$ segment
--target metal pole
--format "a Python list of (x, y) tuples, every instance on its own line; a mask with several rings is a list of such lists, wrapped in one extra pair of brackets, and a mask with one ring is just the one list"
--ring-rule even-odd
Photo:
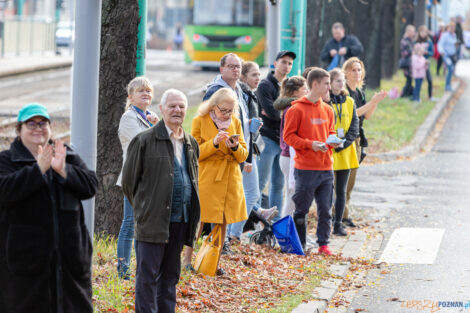
[(18, 16), (22, 16), (23, 14), (24, 0), (18, 0), (17, 7), (17, 14)]
[(269, 66), (273, 69), (274, 67), (273, 63), (277, 54), (280, 50), (280, 22), (279, 24), (280, 16), (279, 0), (268, 0), (267, 25), (267, 32), (268, 54), (268, 62)]
[[(71, 132), (71, 144), (90, 169), (96, 170), (97, 140), (98, 101), (99, 79), (100, 41), (101, 19), (101, 0), (81, 0), (75, 2), (76, 6), (75, 39), (75, 50), (73, 62), (72, 85)], [(85, 222), (91, 237), (93, 239), (94, 223), (94, 198), (83, 202), (85, 213)]]
[(145, 76), (145, 51), (146, 45), (147, 23), (147, 0), (138, 0), (139, 8), (139, 13), (140, 21), (138, 27), (138, 39), (136, 57), (136, 76)]
[(292, 69), (289, 76), (297, 75), (301, 75), (304, 67), (305, 57), (305, 43), (306, 39), (305, 37), (306, 15), (306, 0), (292, 0), (288, 1), (282, 1), (281, 6), (281, 28), (280, 32), (281, 36), (281, 50), (287, 50), (295, 52), (297, 56), (294, 61)]

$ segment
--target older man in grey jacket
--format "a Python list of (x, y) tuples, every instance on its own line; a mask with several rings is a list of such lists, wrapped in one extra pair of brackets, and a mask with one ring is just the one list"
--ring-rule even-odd
[(176, 285), (179, 279), (181, 265), (180, 256), (184, 244), (192, 247), (200, 214), (198, 190), (198, 164), (199, 150), (196, 140), (190, 135), (185, 133), (182, 127), (187, 108), (187, 98), (180, 90), (170, 89), (163, 94), (160, 106), (163, 118), (154, 127), (139, 134), (130, 143), (123, 171), (122, 184), (123, 190), (135, 210), (136, 256), (137, 260), (135, 308), (136, 313), (175, 312), (176, 300)]

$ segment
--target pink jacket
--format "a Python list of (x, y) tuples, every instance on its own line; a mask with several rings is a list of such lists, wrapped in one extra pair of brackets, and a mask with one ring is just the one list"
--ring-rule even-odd
[(412, 71), (412, 76), (414, 79), (419, 78), (424, 78), (426, 75), (426, 67), (427, 69), (426, 61), (425, 57), (421, 55), (413, 54), (411, 59)]

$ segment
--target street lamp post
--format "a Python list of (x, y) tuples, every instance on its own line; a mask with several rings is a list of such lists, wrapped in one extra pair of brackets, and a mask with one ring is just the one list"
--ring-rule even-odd
[[(101, 0), (80, 0), (75, 2), (76, 7), (75, 34), (75, 48), (73, 62), (72, 87), (71, 130), (71, 142), (74, 148), (83, 159), (89, 169), (96, 170), (97, 140), (98, 101), (99, 79), (100, 40), (101, 26)], [(94, 224), (94, 198), (83, 202), (85, 215), (85, 222), (91, 238), (93, 238)]]
[(138, 39), (136, 57), (136, 76), (145, 76), (145, 66), (146, 68), (145, 59), (146, 40), (147, 30), (147, 0), (138, 0), (139, 8), (139, 13), (140, 21), (138, 27)]

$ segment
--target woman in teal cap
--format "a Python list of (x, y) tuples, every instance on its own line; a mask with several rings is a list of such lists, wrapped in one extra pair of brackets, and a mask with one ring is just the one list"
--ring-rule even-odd
[(36, 103), (25, 105), (20, 111), (16, 128), (17, 136), (8, 150), (0, 152), (0, 281), (5, 288), (0, 288), (0, 312), (28, 313), (33, 312), (69, 312), (92, 313), (91, 259), (92, 255), (92, 244), (84, 222), (84, 215), (81, 201), (94, 196), (98, 183), (95, 173), (87, 168), (79, 156), (59, 140), (51, 141), (50, 117), (45, 107)]

